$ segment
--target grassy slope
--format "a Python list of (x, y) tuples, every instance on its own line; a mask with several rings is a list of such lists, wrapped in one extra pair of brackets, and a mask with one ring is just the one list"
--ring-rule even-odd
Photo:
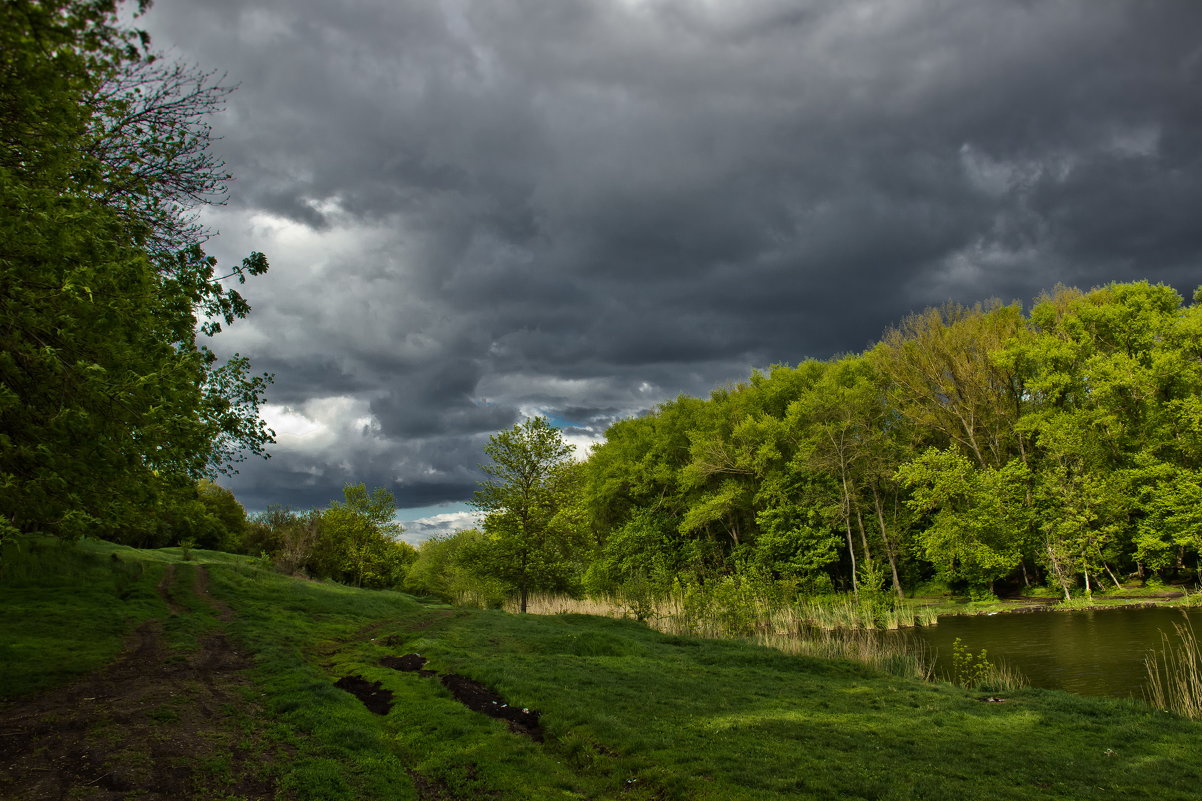
[[(1126, 703), (1037, 690), (1009, 694), (1005, 703), (984, 703), (960, 688), (875, 676), (852, 664), (801, 659), (742, 644), (666, 637), (633, 623), (580, 616), (528, 617), (420, 605), (411, 597), (282, 578), (241, 557), (195, 551), (212, 576), (212, 591), (237, 611), (231, 630), (257, 654), (255, 677), (267, 708), (265, 728), (291, 759), (276, 771), (283, 795), (300, 799), (487, 798), (759, 799), (812, 798), (946, 799), (1075, 799), (1104, 794), (1127, 798), (1193, 799), (1202, 780), (1202, 727)], [(121, 634), (141, 620), (166, 613), (152, 588), (165, 563), (180, 559), (178, 550), (143, 552), (91, 541), (69, 551), (7, 559), (0, 595), (5, 614), (0, 622), (0, 693), (16, 694), (69, 679), (72, 671), (92, 669), (118, 653)], [(541, 745), (509, 732), (503, 723), (466, 710), (437, 680), (379, 667), (381, 656), (421, 652), (434, 670), (464, 674), (497, 689), (511, 703), (541, 710), (548, 741)], [(381, 718), (332, 685), (333, 678), (353, 673), (381, 682), (396, 695), (392, 713)], [(36, 583), (39, 570), (58, 567), (58, 582)], [(79, 627), (81, 614), (97, 625)]]

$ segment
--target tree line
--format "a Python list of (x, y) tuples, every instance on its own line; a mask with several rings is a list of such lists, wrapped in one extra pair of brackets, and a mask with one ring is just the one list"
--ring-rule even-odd
[(991, 593), (1001, 583), (1091, 588), (1124, 575), (1198, 568), (1202, 529), (1202, 290), (1190, 306), (1170, 287), (1141, 282), (1106, 285), (1088, 292), (1061, 286), (1037, 299), (1026, 315), (1018, 304), (947, 305), (910, 316), (864, 353), (754, 373), (744, 384), (715, 391), (708, 400), (680, 397), (646, 416), (614, 424), (586, 461), (586, 493), (596, 550), (582, 579), (592, 588), (612, 588), (644, 571), (661, 583), (676, 575), (752, 571), (807, 586), (856, 588), (868, 565), (880, 565), (897, 595), (932, 577), (978, 593)]
[[(561, 463), (545, 474), (553, 479), (535, 527), (514, 523), (514, 508), (485, 505), (484, 527), (421, 546), (416, 566), (428, 590), (471, 600), (474, 579), (500, 582), (490, 592), (538, 589), (611, 594), (642, 587), (665, 593), (673, 584), (700, 585), (729, 575), (754, 577), (809, 593), (887, 589), (900, 597), (931, 580), (976, 596), (1044, 584), (1063, 594), (1117, 584), (1130, 577), (1168, 579), (1199, 572), (1202, 532), (1202, 289), (1189, 305), (1170, 287), (1136, 282), (1111, 284), (1087, 292), (1061, 286), (1035, 300), (1028, 313), (1016, 304), (946, 305), (909, 316), (866, 352), (753, 372), (748, 381), (715, 390), (708, 399), (681, 396), (640, 417), (616, 422), (580, 464)], [(533, 570), (513, 570), (519, 560), (514, 541), (541, 554)], [(508, 574), (479, 557), (490, 545)]]

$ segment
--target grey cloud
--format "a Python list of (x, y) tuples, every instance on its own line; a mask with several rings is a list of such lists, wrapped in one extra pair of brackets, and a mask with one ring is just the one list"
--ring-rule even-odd
[[(862, 349), (906, 313), (947, 300), (1028, 299), (1058, 281), (1087, 285), (1147, 277), (1191, 291), (1202, 246), (1192, 212), (1202, 205), (1201, 4), (1085, 0), (874, 3), (765, 0), (734, 5), (669, 0), (632, 4), (594, 0), (317, 3), (313, 0), (201, 0), (156, 6), (147, 20), (157, 40), (191, 61), (219, 67), (241, 84), (228, 113), (214, 123), (236, 182), (215, 248), (266, 249), (273, 272), (245, 289), (256, 311), (223, 340), (279, 375), (272, 401), (300, 409), (311, 398), (351, 397), (371, 412), (374, 426), (355, 447), (289, 448), (234, 480), (239, 494), (319, 497), (349, 480), (387, 483), (414, 505), (469, 496), (487, 432), (512, 425), (521, 410), (544, 409), (588, 433), (684, 391), (700, 395), (757, 367)], [(264, 218), (289, 220), (301, 233), (267, 225)]]

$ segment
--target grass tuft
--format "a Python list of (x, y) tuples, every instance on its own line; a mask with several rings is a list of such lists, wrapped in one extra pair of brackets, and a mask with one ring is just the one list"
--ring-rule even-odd
[(1159, 652), (1152, 652), (1145, 659), (1147, 674), (1146, 698), (1154, 708), (1174, 713), (1190, 719), (1202, 719), (1202, 653), (1191, 622), (1187, 617), (1184, 623), (1174, 623), (1176, 642), (1171, 641), (1169, 635), (1161, 632), (1162, 646)]

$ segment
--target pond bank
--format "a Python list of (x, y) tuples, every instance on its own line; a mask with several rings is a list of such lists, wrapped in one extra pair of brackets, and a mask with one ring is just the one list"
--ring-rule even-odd
[(1111, 609), (1147, 609), (1160, 608), (1181, 609), (1202, 608), (1202, 592), (1195, 589), (1167, 589), (1152, 594), (1140, 589), (1139, 594), (1107, 595), (1099, 592), (1090, 597), (1075, 597), (1068, 602), (1059, 597), (1017, 595), (986, 602), (950, 599), (946, 596), (920, 596), (908, 599), (909, 603), (942, 617), (988, 616), (1000, 614), (1019, 614), (1050, 611), (1075, 612)]

